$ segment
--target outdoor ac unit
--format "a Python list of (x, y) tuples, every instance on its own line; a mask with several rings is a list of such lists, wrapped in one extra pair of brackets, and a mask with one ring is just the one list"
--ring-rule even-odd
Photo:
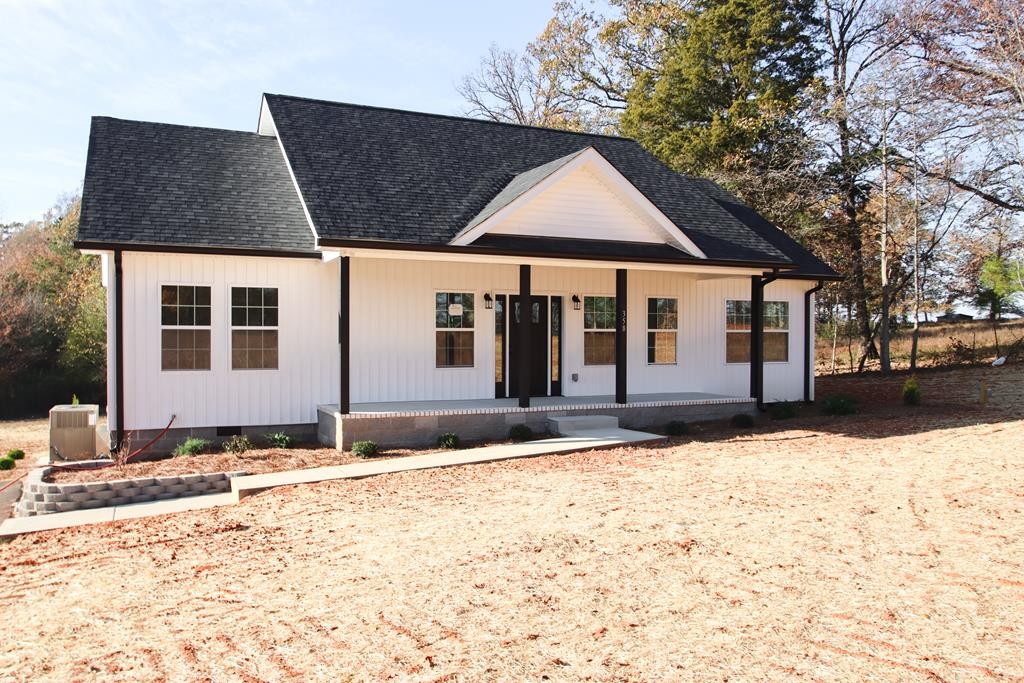
[(96, 457), (96, 434), (99, 411), (98, 405), (58, 405), (51, 409), (49, 414), (50, 438), (50, 461), (92, 459)]

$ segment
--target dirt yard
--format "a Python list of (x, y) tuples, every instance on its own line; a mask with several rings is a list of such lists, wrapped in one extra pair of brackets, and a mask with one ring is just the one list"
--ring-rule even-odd
[[(602, 451), (273, 490), (228, 508), (24, 536), (0, 547), (0, 620), (9, 625), (0, 655), (0, 680), (413, 680), (892, 680), (1024, 680), (1024, 371), (1007, 368), (921, 374), (925, 405), (907, 409), (897, 402), (901, 378), (828, 380), (827, 391), (849, 390), (870, 400), (865, 414), (838, 418), (813, 415), (748, 431), (708, 430), (661, 448)], [(988, 376), (996, 398), (987, 409), (976, 406), (978, 375)]]

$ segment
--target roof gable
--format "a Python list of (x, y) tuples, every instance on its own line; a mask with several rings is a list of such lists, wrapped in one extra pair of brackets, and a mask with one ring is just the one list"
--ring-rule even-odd
[(483, 234), (499, 234), (540, 237), (668, 244), (695, 256), (704, 257), (699, 248), (592, 146), (517, 175), (451, 243), (457, 245), (471, 244)]

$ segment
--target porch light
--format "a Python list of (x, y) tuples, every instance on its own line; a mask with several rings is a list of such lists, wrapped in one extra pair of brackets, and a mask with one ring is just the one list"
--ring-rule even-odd
[(485, 308), (489, 310), (493, 309), (494, 303), (493, 296), (489, 293), (485, 293), (484, 298)]
[(573, 309), (578, 311), (581, 307), (581, 301), (580, 297), (575, 293), (572, 297)]

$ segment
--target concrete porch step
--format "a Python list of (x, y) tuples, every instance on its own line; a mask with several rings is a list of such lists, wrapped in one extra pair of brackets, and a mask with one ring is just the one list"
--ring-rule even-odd
[(549, 417), (548, 422), (549, 428), (552, 433), (568, 436), (573, 435), (581, 431), (594, 430), (616, 429), (619, 425), (618, 417), (607, 415), (577, 415), (575, 416), (563, 416)]

